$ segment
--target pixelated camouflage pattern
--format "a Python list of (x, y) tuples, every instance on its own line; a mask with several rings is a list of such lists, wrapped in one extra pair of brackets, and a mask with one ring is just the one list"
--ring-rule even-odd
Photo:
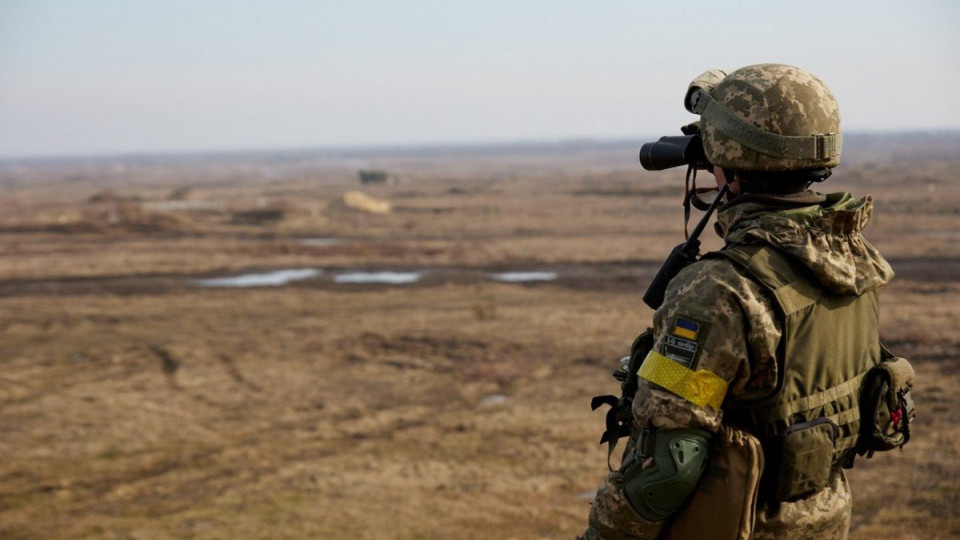
[[(822, 81), (807, 71), (791, 66), (779, 64), (760, 64), (744, 67), (731, 73), (714, 87), (710, 94), (714, 99), (738, 117), (757, 127), (774, 134), (788, 136), (808, 136), (816, 134), (841, 133), (840, 116), (837, 103), (831, 91)], [(702, 119), (700, 124), (705, 152), (710, 162), (723, 168), (748, 171), (776, 171), (831, 168), (839, 163), (839, 152), (831, 159), (793, 159), (770, 156), (748, 148), (723, 133), (709, 121)]]
[(689, 407), (690, 403), (683, 398), (671, 393), (660, 390), (644, 379), (640, 379), (637, 393), (632, 408), (635, 423), (639, 425), (648, 426), (666, 430), (688, 428), (692, 427), (701, 428), (714, 432), (719, 428), (721, 420), (721, 413), (708, 406), (704, 407)]
[(803, 262), (815, 275), (822, 286), (836, 293), (859, 295), (884, 285), (893, 278), (894, 272), (888, 263), (871, 244), (864, 239), (862, 232), (871, 219), (873, 206), (872, 198), (868, 197), (858, 200), (848, 193), (826, 194), (826, 201), (822, 204), (771, 213), (768, 207), (758, 203), (735, 204), (719, 213), (717, 223), (727, 242), (735, 244), (766, 243)]
[[(663, 305), (654, 315), (655, 350), (659, 350), (677, 315), (708, 322), (697, 336), (700, 352), (697, 368), (712, 371), (730, 383), (726, 403), (747, 401), (767, 396), (776, 390), (778, 366), (775, 358), (783, 329), (775, 310), (776, 303), (765, 288), (726, 258), (706, 258), (684, 269), (669, 284)], [(825, 203), (795, 209), (779, 210), (753, 203), (734, 204), (718, 213), (718, 220), (728, 242), (766, 242), (791, 254), (810, 268), (823, 284), (850, 293), (880, 286), (893, 276), (888, 264), (859, 234), (871, 217), (872, 205), (869, 198), (858, 201), (848, 194), (827, 194)], [(813, 496), (798, 501), (759, 509), (754, 539), (846, 539), (851, 513), (850, 489), (841, 471), (837, 470), (828, 487)], [(697, 406), (642, 379), (632, 407), (636, 425), (662, 429), (701, 428), (717, 432), (724, 412)], [(590, 527), (582, 536), (589, 539), (655, 539), (661, 534), (661, 524), (652, 524), (637, 516), (623, 496), (622, 479), (614, 470), (598, 492), (590, 516)], [(631, 459), (635, 444), (631, 440), (624, 459)]]
[[(710, 328), (697, 338), (701, 348), (698, 368), (712, 371), (731, 383), (728, 392), (746, 396), (752, 393), (759, 397), (769, 394), (776, 385), (776, 350), (781, 331), (773, 317), (773, 303), (762, 287), (739, 273), (734, 265), (726, 260), (703, 260), (684, 270), (670, 284), (664, 304), (655, 315), (656, 348), (660, 348), (671, 323), (678, 314), (710, 321)], [(708, 407), (699, 407), (674, 394), (657, 388), (641, 378), (633, 406), (635, 425), (669, 429), (696, 427), (715, 432), (719, 429), (723, 413)], [(622, 480), (614, 470), (597, 493), (590, 515), (590, 527), (582, 538), (591, 539), (653, 539), (659, 537), (663, 524), (651, 524), (638, 516), (623, 496)], [(749, 356), (758, 360), (752, 366), (743, 360)], [(752, 307), (748, 311), (738, 307), (739, 301)], [(632, 459), (632, 450), (625, 455), (625, 459)]]
[(834, 473), (828, 486), (814, 495), (796, 502), (781, 503), (777, 509), (761, 508), (757, 515), (757, 521), (752, 540), (842, 540), (847, 538), (851, 518), (852, 500), (850, 488), (842, 469), (838, 469)]

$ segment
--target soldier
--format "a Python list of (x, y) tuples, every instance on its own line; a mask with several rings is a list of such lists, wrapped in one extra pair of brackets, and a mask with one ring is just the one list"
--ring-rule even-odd
[[(632, 404), (633, 429), (619, 469), (612, 470), (597, 493), (583, 538), (608, 540), (683, 537), (690, 521), (701, 521), (707, 527), (729, 512), (745, 512), (739, 531), (717, 532), (716, 537), (799, 539), (846, 539), (851, 515), (851, 492), (841, 466), (850, 466), (859, 447), (860, 417), (858, 402), (866, 372), (889, 357), (879, 343), (877, 289), (894, 277), (890, 266), (860, 233), (872, 216), (872, 198), (857, 199), (848, 193), (819, 194), (808, 187), (827, 178), (840, 159), (840, 117), (835, 99), (823, 82), (800, 68), (776, 64), (751, 65), (728, 74), (719, 70), (708, 71), (692, 83), (684, 105), (700, 116), (699, 129), (718, 187), (730, 184), (715, 226), (727, 246), (686, 267), (668, 284), (663, 305), (655, 312), (652, 349), (640, 351), (639, 386)], [(715, 516), (689, 516), (698, 496), (711, 490), (710, 482), (731, 482), (722, 466), (713, 466), (722, 436), (729, 444), (732, 432), (760, 442), (763, 474), (745, 508), (739, 508), (734, 499), (711, 509)]]

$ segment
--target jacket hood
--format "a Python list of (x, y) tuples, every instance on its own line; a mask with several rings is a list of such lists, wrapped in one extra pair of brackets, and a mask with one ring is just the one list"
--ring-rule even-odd
[(836, 293), (859, 295), (882, 286), (895, 276), (892, 268), (876, 249), (863, 238), (862, 232), (872, 217), (873, 202), (869, 196), (858, 200), (848, 193), (837, 193), (822, 195), (807, 192), (807, 200), (819, 200), (817, 204), (778, 208), (764, 202), (745, 201), (729, 205), (719, 212), (717, 218), (717, 230), (728, 244), (766, 243), (789, 255), (809, 268), (823, 286)]

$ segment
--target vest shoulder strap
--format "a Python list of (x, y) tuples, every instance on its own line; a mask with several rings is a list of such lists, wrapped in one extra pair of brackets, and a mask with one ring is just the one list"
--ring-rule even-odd
[(798, 268), (797, 264), (790, 261), (789, 257), (767, 244), (730, 245), (714, 254), (727, 258), (742, 268), (758, 282), (770, 290), (785, 314), (790, 315), (810, 307), (822, 298), (822, 290), (806, 275), (806, 270)]

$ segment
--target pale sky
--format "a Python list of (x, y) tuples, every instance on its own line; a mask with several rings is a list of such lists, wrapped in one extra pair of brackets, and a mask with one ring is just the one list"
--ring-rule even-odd
[(676, 133), (679, 126), (696, 119), (681, 107), (686, 84), (696, 75), (712, 67), (734, 68), (758, 62), (783, 62), (807, 68), (828, 83), (839, 100), (845, 130), (960, 129), (960, 110), (954, 97), (960, 86), (960, 2), (952, 0), (888, 1), (627, 1), (418, 1), (72, 0), (0, 0), (0, 158), (96, 154), (564, 140), (576, 138), (637, 138)]

